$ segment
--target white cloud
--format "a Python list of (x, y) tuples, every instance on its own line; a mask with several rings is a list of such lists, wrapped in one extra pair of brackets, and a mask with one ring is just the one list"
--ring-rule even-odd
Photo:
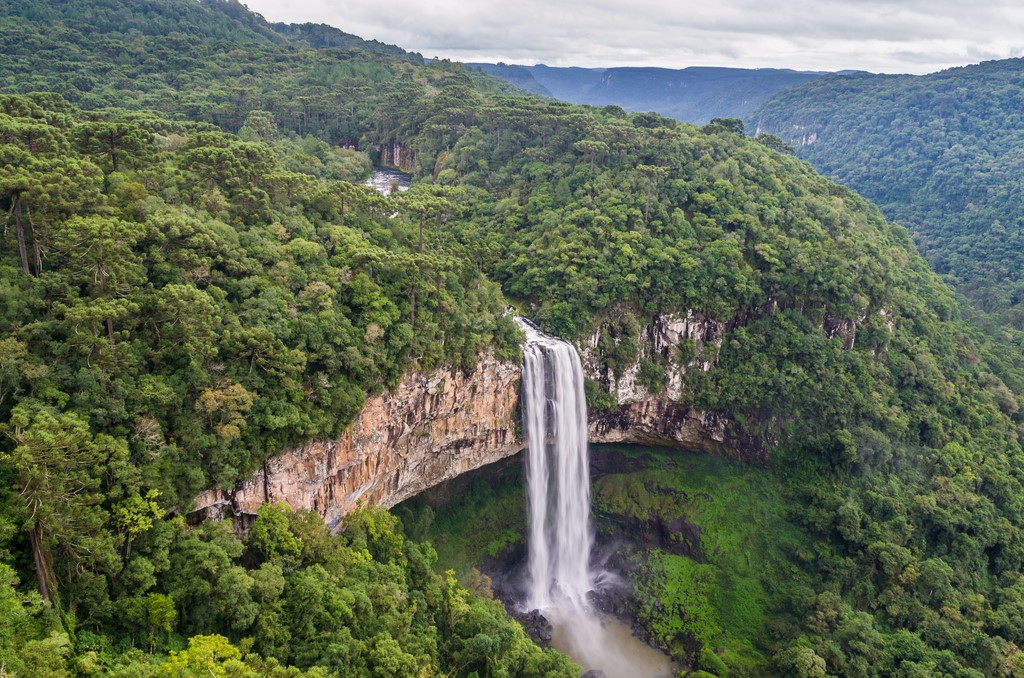
[(658, 66), (676, 68), (691, 66), (784, 67), (813, 70), (860, 69), (881, 72), (923, 73), (982, 60), (1020, 55), (1024, 46), (1024, 10), (1016, 0), (983, 0), (971, 3), (960, 0), (634, 0), (628, 4), (606, 0), (474, 0), (387, 0), (375, 4), (350, 0), (248, 0), (248, 6), (272, 21), (326, 23), (362, 37), (395, 44), (410, 50), (460, 61), (496, 61), (563, 66)]

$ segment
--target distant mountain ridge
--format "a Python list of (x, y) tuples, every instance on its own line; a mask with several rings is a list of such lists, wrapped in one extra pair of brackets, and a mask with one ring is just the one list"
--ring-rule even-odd
[(808, 82), (829, 74), (822, 71), (797, 71), (789, 69), (751, 69), (716, 67), (690, 67), (682, 69), (647, 67), (590, 68), (570, 67), (554, 67), (541, 64), (530, 66), (472, 63), (468, 66), (505, 80), (527, 91), (579, 104), (602, 105), (617, 105), (628, 111), (652, 111), (681, 121), (703, 124), (716, 117), (747, 118), (782, 90)]
[(400, 47), (375, 40), (369, 40), (344, 32), (339, 29), (329, 25), (308, 23), (300, 24), (289, 24), (277, 22), (270, 25), (274, 32), (290, 39), (293, 43), (304, 44), (312, 49), (324, 49), (328, 48), (347, 49), (353, 48), (380, 54), (385, 54), (404, 59), (414, 58), (419, 60), (423, 57), (418, 53), (408, 51)]

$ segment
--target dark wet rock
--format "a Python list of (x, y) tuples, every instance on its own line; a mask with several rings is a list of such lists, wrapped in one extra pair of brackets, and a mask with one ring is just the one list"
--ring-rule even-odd
[(606, 674), (601, 670), (593, 669), (594, 670), (589, 670), (582, 674), (580, 678), (606, 678)]
[(699, 527), (687, 521), (686, 517), (682, 516), (667, 520), (657, 516), (652, 516), (643, 522), (644, 528), (649, 530), (648, 534), (656, 535), (658, 539), (658, 547), (672, 554), (684, 556), (698, 563), (704, 563), (705, 559), (700, 545), (701, 531)]
[(510, 610), (510, 614), (521, 624), (528, 635), (539, 645), (543, 647), (550, 647), (553, 634), (553, 628), (549, 621), (542, 615), (540, 611), (535, 609), (528, 612), (523, 613)]
[[(625, 542), (631, 551), (657, 548), (670, 553), (684, 556), (698, 563), (705, 563), (705, 558), (701, 544), (701, 528), (690, 522), (686, 515), (668, 516), (653, 514), (642, 516), (599, 513), (594, 516), (598, 529), (598, 537), (605, 535)], [(648, 491), (659, 492), (661, 488), (651, 487)], [(684, 505), (689, 502), (681, 501)]]
[(631, 587), (621, 586), (603, 586), (587, 593), (588, 600), (592, 607), (600, 612), (614, 616), (621, 619), (629, 619), (635, 608)]
[(591, 478), (596, 479), (606, 475), (624, 473), (632, 473), (641, 471), (648, 467), (652, 458), (648, 455), (627, 456), (622, 454), (620, 450), (612, 447), (594, 446), (591, 450), (589, 465)]
[(519, 542), (504, 549), (494, 556), (484, 556), (479, 569), (492, 579), (492, 589), (496, 597), (502, 600), (508, 606), (525, 601), (527, 593), (526, 570), (527, 556), (527, 547), (525, 542)]

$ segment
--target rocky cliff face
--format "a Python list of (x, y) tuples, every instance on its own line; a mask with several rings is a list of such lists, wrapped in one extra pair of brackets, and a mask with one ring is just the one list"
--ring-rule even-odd
[[(640, 332), (636, 341), (639, 357), (657, 360), (665, 372), (664, 390), (655, 394), (641, 381), (639, 360), (617, 376), (601, 352), (604, 336), (610, 333), (610, 344), (625, 340), (615, 336), (610, 323), (600, 324), (580, 352), (588, 377), (600, 382), (609, 392), (616, 394), (619, 404), (630, 404), (657, 399), (661, 400), (678, 401), (685, 399), (683, 378), (687, 370), (696, 369), (709, 371), (716, 361), (725, 328), (724, 323), (699, 317), (691, 311), (686, 316), (658, 315)], [(690, 355), (682, 356), (679, 351), (685, 346)]]
[[(727, 417), (720, 413), (698, 411), (691, 406), (684, 385), (684, 376), (688, 370), (710, 371), (717, 358), (726, 326), (721, 322), (700, 317), (691, 311), (684, 315), (657, 315), (641, 330), (636, 341), (639, 358), (633, 365), (618, 374), (608, 365), (599, 347), (606, 344), (604, 335), (614, 332), (609, 324), (600, 325), (580, 352), (588, 376), (617, 397), (618, 407), (609, 410), (590, 413), (589, 435), (592, 442), (658, 445), (705, 451), (710, 454), (766, 461), (766, 451), (754, 441), (735, 437), (729, 430)], [(656, 392), (643, 383), (640, 364), (645, 359), (660, 366), (664, 373), (664, 386)], [(621, 341), (613, 336), (611, 342)]]
[[(434, 485), (516, 453), (526, 446), (519, 433), (519, 400), (520, 366), (487, 356), (469, 373), (447, 370), (408, 375), (395, 392), (369, 398), (357, 420), (339, 440), (313, 442), (269, 459), (252, 478), (229, 491), (211, 490), (195, 498), (193, 516), (210, 518), (237, 517), (249, 521), (263, 503), (282, 501), (297, 509), (312, 509), (323, 515), (330, 528), (337, 529), (344, 514), (361, 502), (390, 507)], [(655, 395), (640, 383), (636, 365), (617, 377), (602, 363), (597, 347), (606, 328), (601, 328), (581, 351), (587, 376), (604, 384), (619, 397), (620, 407), (591, 415), (590, 441), (667, 445), (738, 457), (762, 457), (757, 447), (729, 436), (725, 416), (695, 411), (686, 401), (682, 378), (687, 369), (710, 369), (724, 330), (720, 323), (690, 316), (660, 316), (642, 331), (637, 344), (641, 356), (659, 357), (669, 364), (664, 392)], [(682, 344), (692, 349), (692, 359), (681, 365), (672, 354)]]
[(592, 414), (589, 423), (589, 440), (595, 443), (624, 443), (674, 447), (728, 457), (763, 461), (767, 461), (767, 452), (753, 441), (733, 436), (727, 426), (729, 420), (725, 415), (718, 413), (699, 412), (689, 404), (655, 399), (649, 399), (621, 405), (611, 410)]
[(414, 151), (401, 143), (395, 142), (384, 144), (375, 144), (374, 147), (378, 154), (378, 159), (377, 163), (379, 166), (397, 169), (409, 173), (414, 173), (414, 167), (413, 163), (415, 155)]
[(282, 501), (297, 509), (312, 509), (321, 514), (331, 529), (336, 529), (342, 517), (359, 502), (391, 506), (441, 482), (518, 452), (523, 446), (517, 434), (519, 366), (485, 356), (471, 372), (439, 370), (429, 374), (408, 374), (396, 392), (368, 398), (355, 424), (338, 440), (312, 442), (268, 460), (252, 478), (229, 491), (211, 490), (195, 498), (194, 515), (211, 518), (253, 516), (263, 503)]

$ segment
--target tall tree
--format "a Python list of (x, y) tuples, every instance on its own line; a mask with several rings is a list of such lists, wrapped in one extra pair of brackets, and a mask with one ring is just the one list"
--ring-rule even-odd
[[(67, 269), (73, 282), (82, 286), (93, 300), (108, 301), (118, 301), (130, 295), (134, 285), (144, 280), (145, 273), (137, 256), (132, 249), (144, 233), (144, 227), (139, 224), (97, 215), (84, 217), (76, 217), (61, 225), (56, 236), (57, 245), (68, 261)], [(106, 304), (112, 311), (104, 317), (109, 341), (113, 347), (115, 341), (114, 313), (121, 314), (128, 310), (125, 304)]]
[(14, 449), (8, 454), (0, 454), (0, 460), (10, 464), (16, 471), (16, 487), (20, 501), (19, 514), (23, 529), (28, 533), (40, 592), (45, 600), (56, 598), (58, 585), (54, 565), (54, 547), (59, 545), (70, 559), (77, 560), (85, 555), (90, 537), (100, 528), (104, 519), (99, 503), (102, 499), (99, 489), (104, 455), (102, 448), (94, 443), (86, 421), (74, 413), (60, 413), (26, 404), (21, 404), (13, 409), (10, 420), (0, 428), (14, 443)]
[(102, 156), (109, 159), (112, 172), (119, 172), (124, 161), (142, 152), (148, 145), (152, 136), (137, 125), (123, 122), (91, 122), (77, 126), (74, 131), (77, 143), (83, 153)]

